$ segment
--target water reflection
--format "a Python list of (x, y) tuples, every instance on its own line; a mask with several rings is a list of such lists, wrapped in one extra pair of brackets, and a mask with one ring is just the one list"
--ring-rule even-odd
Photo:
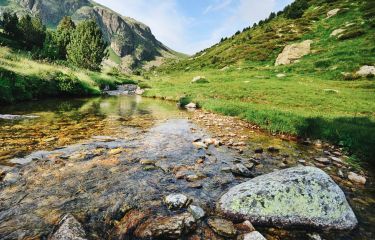
[(85, 99), (63, 99), (59, 100), (57, 99), (34, 102), (22, 103), (10, 106), (0, 108), (1, 114), (35, 115), (40, 117), (36, 119), (12, 120), (0, 120), (0, 163), (4, 164), (8, 164), (7, 160), (16, 157), (21, 157), (33, 151), (40, 150), (48, 150), (73, 143), (90, 138), (95, 135), (124, 136), (129, 133), (126, 127), (133, 127), (146, 128), (152, 125), (154, 121), (174, 116), (178, 116), (183, 114), (176, 109), (175, 104), (148, 99), (144, 99), (139, 96), (130, 97), (125, 96), (121, 97), (105, 97)]

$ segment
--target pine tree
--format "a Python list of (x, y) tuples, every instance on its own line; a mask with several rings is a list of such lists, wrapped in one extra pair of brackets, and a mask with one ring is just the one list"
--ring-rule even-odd
[(79, 67), (85, 68), (91, 70), (100, 70), (100, 66), (102, 61), (108, 54), (106, 50), (107, 46), (106, 42), (103, 39), (103, 34), (98, 26), (95, 21), (91, 20), (87, 20), (80, 23), (77, 27), (73, 34), (71, 41), (67, 48), (67, 57), (70, 62), (75, 65)]
[(28, 15), (24, 15), (19, 22), (18, 27), (22, 36), (21, 39), (25, 47), (30, 50), (34, 48), (34, 47), (38, 48), (42, 48), (46, 35), (46, 28), (42, 23), (41, 19), (39, 17), (35, 17), (33, 18)]
[(59, 56), (62, 60), (67, 58), (67, 47), (71, 41), (73, 33), (74, 33), (76, 27), (75, 24), (69, 16), (65, 16), (60, 22), (57, 27), (56, 34), (56, 39), (59, 49)]
[(19, 30), (18, 28), (19, 20), (16, 14), (12, 14), (7, 12), (4, 12), (3, 15), (3, 19), (1, 23), (3, 29), (6, 35), (7, 34), (10, 38), (14, 39), (18, 37), (19, 35)]

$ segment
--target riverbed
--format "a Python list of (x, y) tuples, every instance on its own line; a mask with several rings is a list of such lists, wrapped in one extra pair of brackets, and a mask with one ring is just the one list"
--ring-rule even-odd
[[(31, 239), (48, 238), (64, 214), (71, 213), (81, 222), (90, 239), (117, 239), (119, 235), (117, 226), (123, 216), (130, 211), (140, 211), (145, 218), (157, 216), (171, 216), (182, 213), (170, 211), (163, 202), (163, 197), (173, 193), (182, 193), (188, 196), (192, 202), (205, 210), (206, 216), (198, 225), (197, 229), (183, 237), (200, 236), (202, 240), (212, 235), (219, 239), (208, 227), (206, 219), (217, 215), (215, 208), (217, 200), (231, 187), (248, 180), (250, 176), (238, 176), (229, 170), (235, 164), (251, 165), (251, 177), (262, 175), (276, 170), (302, 165), (319, 167), (329, 174), (343, 190), (359, 221), (359, 227), (349, 233), (317, 232), (325, 239), (374, 239), (373, 226), (375, 222), (373, 172), (359, 172), (368, 178), (365, 186), (352, 183), (346, 177), (351, 167), (345, 164), (322, 165), (314, 159), (331, 154), (341, 155), (341, 150), (323, 142), (305, 141), (299, 143), (287, 136), (274, 136), (261, 132), (257, 127), (234, 118), (221, 116), (199, 110), (190, 112), (178, 109), (175, 103), (133, 96), (81, 99), (44, 100), (1, 107), (1, 114), (37, 116), (31, 118), (8, 120), (0, 120), (0, 169), (2, 173), (0, 185), (0, 239)], [(303, 239), (317, 231), (304, 229), (297, 230), (270, 228), (259, 226), (258, 230), (269, 239)], [(221, 142), (202, 148), (196, 146), (203, 139), (214, 139)], [(128, 238), (133, 239), (133, 235), (129, 233)]]

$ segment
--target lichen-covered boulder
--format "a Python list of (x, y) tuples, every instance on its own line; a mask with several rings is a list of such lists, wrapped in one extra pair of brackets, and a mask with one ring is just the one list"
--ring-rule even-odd
[(328, 175), (318, 168), (312, 167), (295, 167), (260, 176), (232, 188), (222, 196), (218, 204), (218, 208), (229, 217), (239, 219), (249, 219), (253, 224), (264, 225), (269, 225), (289, 227), (310, 227), (320, 229), (351, 230), (358, 224), (356, 217), (348, 203), (343, 192)]

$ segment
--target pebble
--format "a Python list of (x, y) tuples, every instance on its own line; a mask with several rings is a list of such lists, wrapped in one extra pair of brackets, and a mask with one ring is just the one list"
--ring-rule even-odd
[(272, 147), (268, 147), (267, 150), (272, 153), (277, 153), (281, 150), (275, 147), (271, 146)]
[(315, 158), (315, 161), (319, 162), (319, 163), (327, 165), (328, 164), (331, 162), (328, 158), (321, 157), (319, 158)]
[(260, 154), (264, 152), (263, 148), (258, 148), (254, 150), (255, 153)]
[(262, 234), (257, 231), (253, 231), (253, 232), (245, 234), (243, 237), (243, 240), (267, 240)]
[(363, 176), (357, 174), (353, 172), (349, 172), (348, 177), (348, 179), (354, 183), (365, 185), (366, 183), (366, 178)]
[(193, 205), (190, 205), (188, 209), (188, 210), (193, 216), (196, 220), (202, 219), (205, 215), (205, 212), (201, 207)]
[(152, 160), (142, 159), (141, 161), (140, 159), (140, 164), (143, 165), (155, 165), (156, 163), (156, 161)]
[(247, 168), (242, 164), (235, 164), (231, 169), (232, 173), (235, 175), (246, 177), (254, 177), (254, 175), (250, 172), (248, 168)]
[(164, 199), (165, 204), (166, 204), (169, 209), (180, 209), (187, 206), (189, 203), (190, 202), (188, 197), (182, 194), (171, 194), (167, 196)]

